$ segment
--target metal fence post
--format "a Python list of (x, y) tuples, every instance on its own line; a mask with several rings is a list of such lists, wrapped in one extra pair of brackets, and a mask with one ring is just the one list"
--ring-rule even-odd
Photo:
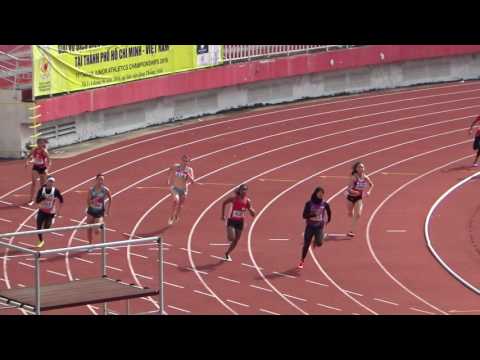
[(37, 252), (35, 255), (35, 313), (36, 315), (40, 315), (41, 310), (40, 301), (40, 254)]
[[(104, 246), (102, 249), (102, 259), (101, 263), (102, 269), (102, 277), (106, 277), (106, 261), (107, 263), (106, 254), (106, 249)], [(106, 244), (106, 227), (105, 222), (101, 227), (101, 236), (102, 244)], [(107, 304), (106, 301), (103, 305), (103, 313), (104, 315), (108, 315), (108, 311)]]
[(160, 315), (163, 315), (164, 309), (164, 304), (163, 283), (163, 239), (160, 235), (157, 241), (157, 243), (159, 247), (158, 257), (159, 265), (159, 299)]

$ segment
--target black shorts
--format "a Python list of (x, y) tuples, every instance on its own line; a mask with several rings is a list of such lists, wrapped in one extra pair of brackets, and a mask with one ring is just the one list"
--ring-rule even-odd
[(308, 247), (311, 242), (313, 236), (314, 237), (316, 246), (321, 246), (324, 235), (324, 226), (322, 225), (319, 226), (307, 225), (305, 229), (304, 236), (304, 242)]
[(53, 213), (47, 213), (43, 211), (39, 210), (37, 214), (37, 223), (38, 225), (42, 225), (47, 222), (51, 222), (55, 216), (55, 214)]
[(476, 150), (480, 150), (480, 136), (476, 136), (478, 137), (475, 137), (473, 144), (473, 149)]
[(239, 231), (242, 231), (244, 226), (244, 222), (239, 220), (228, 219), (227, 223), (227, 227), (232, 227)]
[(91, 215), (92, 217), (97, 219), (100, 218), (104, 217), (104, 214), (105, 210), (103, 209), (95, 209), (91, 207), (90, 206), (87, 210), (87, 214)]
[(46, 170), (46, 167), (45, 166), (33, 165), (32, 170), (35, 171), (39, 174), (45, 174)]
[(348, 195), (346, 199), (354, 204), (360, 200), (362, 200), (362, 196), (356, 196)]

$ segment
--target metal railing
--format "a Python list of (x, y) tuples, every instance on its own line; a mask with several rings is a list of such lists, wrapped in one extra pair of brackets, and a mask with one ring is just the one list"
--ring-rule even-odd
[(349, 48), (355, 45), (224, 45), (224, 63), (230, 63), (240, 61), (245, 61), (276, 56), (287, 56), (318, 51), (328, 51), (341, 48)]
[[(36, 315), (40, 315), (41, 309), (41, 300), (40, 259), (43, 256), (49, 256), (60, 253), (69, 253), (80, 252), (92, 249), (102, 249), (101, 271), (102, 277), (106, 277), (106, 270), (107, 262), (105, 249), (108, 247), (114, 248), (137, 244), (151, 242), (156, 242), (159, 250), (158, 255), (159, 269), (158, 267), (159, 277), (159, 312), (162, 316), (164, 312), (163, 279), (163, 250), (162, 237), (151, 237), (139, 239), (110, 242), (106, 243), (106, 226), (102, 223), (90, 224), (37, 230), (0, 234), (0, 238), (4, 238), (20, 236), (33, 235), (55, 232), (61, 232), (73, 230), (99, 228), (102, 230), (101, 235), (101, 244), (86, 245), (38, 251), (0, 241), (0, 247), (4, 247), (28, 254), (33, 255), (35, 260), (34, 284), (35, 290), (35, 306), (32, 310)], [(104, 315), (108, 315), (107, 303), (103, 303), (103, 310)]]

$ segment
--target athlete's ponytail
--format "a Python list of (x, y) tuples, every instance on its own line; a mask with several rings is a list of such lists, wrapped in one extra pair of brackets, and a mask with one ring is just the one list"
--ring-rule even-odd
[(354, 164), (352, 168), (352, 173), (350, 174), (354, 175), (358, 173), (357, 170), (357, 168), (362, 162), (359, 161), (355, 163)]

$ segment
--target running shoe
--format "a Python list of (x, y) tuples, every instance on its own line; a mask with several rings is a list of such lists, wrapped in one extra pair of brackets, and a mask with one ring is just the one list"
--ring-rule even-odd
[(232, 260), (231, 256), (227, 254), (225, 254), (225, 261), (227, 261), (231, 262)]
[(42, 248), (44, 245), (44, 240), (40, 241), (39, 241), (37, 245), (38, 248)]
[(304, 267), (304, 261), (301, 261), (298, 266), (299, 269), (303, 269)]
[(34, 201), (30, 201), (27, 205), (29, 206), (33, 206), (34, 205)]

